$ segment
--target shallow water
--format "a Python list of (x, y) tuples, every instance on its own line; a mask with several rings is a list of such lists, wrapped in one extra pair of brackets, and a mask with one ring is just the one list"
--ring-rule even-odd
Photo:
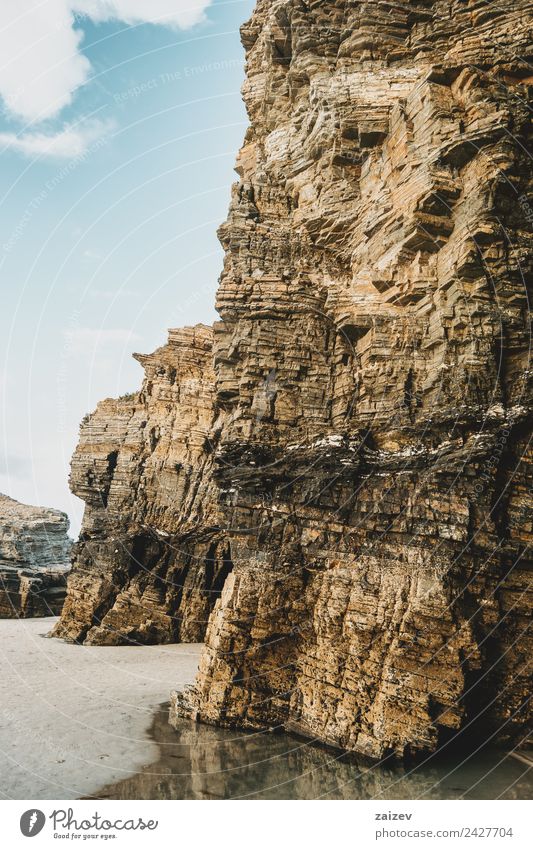
[(491, 746), (466, 758), (458, 755), (442, 755), (415, 767), (406, 767), (389, 762), (381, 765), (369, 765), (285, 733), (248, 733), (215, 728), (184, 720), (176, 733), (168, 724), (168, 706), (164, 705), (157, 714), (150, 732), (160, 747), (160, 759), (134, 776), (104, 788), (96, 798), (125, 799), (320, 799), (528, 799), (532, 797), (531, 771), (523, 764), (508, 756), (505, 751)]

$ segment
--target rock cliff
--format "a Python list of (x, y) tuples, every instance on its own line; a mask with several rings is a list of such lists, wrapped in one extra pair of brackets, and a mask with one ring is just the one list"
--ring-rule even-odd
[(0, 495), (0, 618), (21, 618), (59, 615), (65, 598), (67, 573), (70, 567), (70, 551), (72, 543), (68, 536), (69, 522), (65, 514), (55, 510), (24, 505), (4, 495)]
[(147, 378), (139, 398), (105, 403), (85, 425), (73, 466), (73, 486), (89, 505), (61, 630), (101, 642), (130, 628), (135, 639), (200, 638), (180, 623), (205, 618), (214, 600), (196, 686), (173, 707), (206, 722), (249, 727), (282, 727), (372, 757), (432, 750), (464, 728), (507, 739), (519, 737), (528, 714), (531, 508), (531, 392), (529, 291), (532, 277), (531, 135), (532, 47), (529, 2), (446, 2), (366, 3), (353, 0), (259, 0), (253, 18), (241, 28), (248, 66), (243, 92), (251, 123), (238, 159), (229, 217), (219, 232), (225, 255), (213, 335), (214, 374), (210, 374), (208, 344), (187, 354), (187, 369), (200, 371), (202, 388), (185, 397), (188, 371), (169, 380), (170, 346), (147, 360)]
[(214, 521), (215, 498), (208, 485), (213, 458), (209, 436), (213, 423), (212, 329), (205, 326), (170, 331), (168, 344), (151, 355), (134, 355), (146, 371), (141, 393), (116, 400), (105, 400), (82, 423), (78, 447), (72, 461), (71, 490), (87, 503), (80, 538), (75, 547), (67, 599), (62, 617), (52, 635), (90, 644), (156, 643), (181, 641), (202, 642), (208, 617), (230, 569), (229, 544)]

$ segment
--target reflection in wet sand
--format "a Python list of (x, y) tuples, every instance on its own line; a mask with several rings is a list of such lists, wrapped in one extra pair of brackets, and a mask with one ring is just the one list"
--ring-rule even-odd
[(390, 762), (379, 765), (360, 762), (338, 752), (322, 748), (288, 734), (259, 733), (253, 734), (210, 727), (183, 720), (177, 732), (168, 725), (168, 706), (164, 705), (157, 713), (151, 731), (160, 748), (161, 758), (134, 776), (104, 788), (97, 798), (128, 799), (223, 799), (239, 798), (270, 799), (458, 799), (524, 799), (531, 798), (532, 783), (526, 766), (508, 757), (503, 750), (487, 748), (463, 761), (457, 755), (441, 756), (416, 767), (406, 767)]

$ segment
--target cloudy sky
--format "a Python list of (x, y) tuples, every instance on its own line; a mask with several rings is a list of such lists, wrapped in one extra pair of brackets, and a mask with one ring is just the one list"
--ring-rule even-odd
[(251, 14), (254, 0), (23, 0), (2, 0), (0, 11), (0, 280), (2, 307), (0, 311), (0, 491), (23, 501), (66, 509), (77, 533), (84, 506), (67, 491), (69, 460), (76, 442), (79, 421), (101, 399), (137, 389), (143, 374), (130, 353), (151, 351), (165, 341), (167, 327), (214, 320), (213, 302), (222, 256), (215, 229), (226, 215), (235, 157), (247, 123), (239, 92), (243, 76), (243, 55), (237, 28)]

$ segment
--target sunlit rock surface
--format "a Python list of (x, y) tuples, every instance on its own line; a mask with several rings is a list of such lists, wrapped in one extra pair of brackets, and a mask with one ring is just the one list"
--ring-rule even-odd
[(170, 331), (168, 344), (151, 355), (135, 355), (146, 371), (141, 392), (118, 400), (105, 400), (82, 423), (78, 447), (72, 461), (71, 489), (87, 503), (80, 538), (76, 545), (67, 601), (54, 635), (91, 644), (157, 643), (182, 641), (199, 643), (204, 637), (207, 619), (230, 568), (229, 541), (223, 539), (212, 518), (214, 499), (206, 492), (212, 463), (209, 438), (213, 417), (212, 330), (207, 326)]

